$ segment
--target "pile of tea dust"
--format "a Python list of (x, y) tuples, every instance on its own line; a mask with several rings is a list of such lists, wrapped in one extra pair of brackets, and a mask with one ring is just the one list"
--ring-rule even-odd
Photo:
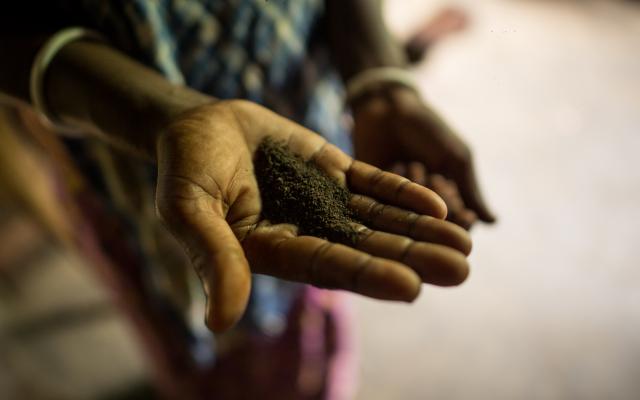
[(262, 217), (274, 224), (285, 223), (297, 225), (299, 234), (319, 237), (327, 240), (352, 246), (356, 244), (359, 235), (353, 225), (358, 222), (353, 213), (348, 206), (351, 193), (317, 167), (312, 161), (306, 161), (289, 150), (284, 143), (278, 142), (268, 136), (260, 144), (255, 153), (254, 166), (262, 202)]

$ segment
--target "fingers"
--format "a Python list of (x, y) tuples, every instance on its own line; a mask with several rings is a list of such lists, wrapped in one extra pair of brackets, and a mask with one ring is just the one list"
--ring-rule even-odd
[(460, 211), (453, 214), (449, 220), (453, 223), (459, 226), (468, 231), (470, 230), (478, 219), (477, 214), (473, 211), (466, 209)]
[(345, 186), (347, 185), (346, 180), (345, 173), (353, 162), (352, 158), (347, 155), (334, 145), (326, 143), (310, 156), (315, 164), (323, 170), (330, 176), (335, 179), (341, 184)]
[(449, 213), (446, 219), (462, 227), (468, 231), (477, 220), (477, 214), (466, 207), (461, 197), (456, 184), (452, 181), (449, 180), (438, 174), (435, 174), (431, 177), (432, 189), (441, 196), (447, 205)]
[[(164, 178), (159, 181), (157, 205), (160, 216), (175, 236), (183, 243), (200, 278), (207, 296), (206, 319), (207, 327), (216, 332), (224, 331), (234, 325), (243, 314), (249, 296), (251, 281), (249, 266), (241, 246), (224, 217), (224, 212), (221, 200), (216, 199), (202, 189), (178, 178)], [(165, 193), (181, 193), (180, 197), (169, 196)]]
[(397, 175), (404, 176), (412, 180), (414, 180), (407, 176), (407, 167), (405, 163), (397, 162), (392, 165), (388, 170), (393, 173)]
[(249, 296), (251, 281), (249, 266), (240, 244), (224, 218), (212, 218), (206, 223), (197, 223), (193, 225), (203, 235), (210, 235), (206, 240), (206, 244), (200, 253), (202, 260), (194, 259), (194, 265), (203, 282), (207, 297), (206, 316), (207, 326), (215, 332), (219, 332), (229, 329), (240, 319), (244, 312)]
[(456, 184), (449, 180), (438, 174), (429, 174), (423, 163), (417, 162), (411, 162), (409, 163), (397, 163), (392, 166), (391, 171), (395, 173), (406, 177), (414, 182), (427, 187), (431, 189), (443, 199), (447, 207), (448, 212), (446, 220), (454, 223), (467, 230), (469, 230), (476, 221), (477, 217), (476, 213), (466, 207), (461, 197)]
[(419, 295), (421, 280), (414, 271), (398, 262), (373, 256), (343, 245), (332, 243), (319, 238), (308, 236), (296, 236), (293, 226), (287, 231), (280, 225), (269, 226), (263, 225), (252, 232), (243, 242), (246, 253), (254, 272), (266, 274), (289, 280), (307, 283), (321, 287), (347, 290), (370, 297), (387, 300), (412, 301)]
[(407, 171), (405, 176), (412, 181), (424, 186), (429, 187), (429, 181), (427, 172), (425, 167), (423, 163), (417, 162), (411, 162), (406, 167)]
[(372, 228), (410, 237), (416, 240), (451, 247), (466, 255), (470, 253), (472, 245), (470, 237), (465, 230), (454, 224), (431, 217), (414, 213), (403, 209), (382, 204), (369, 197), (357, 195), (351, 197), (350, 206), (355, 212), (358, 218)]
[(416, 241), (406, 237), (389, 233), (365, 229), (362, 233), (361, 239), (355, 247), (372, 255), (397, 261), (407, 265), (416, 271), (421, 278), (423, 282), (443, 286), (458, 285), (465, 280), (469, 272), (469, 266), (463, 254), (446, 246)]
[(477, 215), (479, 219), (485, 222), (491, 223), (495, 222), (495, 216), (489, 209), (484, 200), (479, 187), (472, 162), (466, 162), (462, 164), (462, 166), (455, 169), (451, 175), (451, 178), (457, 183), (460, 194), (466, 207), (474, 211)]
[(362, 162), (354, 161), (347, 173), (347, 178), (350, 189), (354, 192), (380, 200), (386, 203), (427, 215), (442, 219), (446, 216), (447, 210), (445, 203), (436, 193), (414, 182), (389, 172), (385, 172), (377, 168)]

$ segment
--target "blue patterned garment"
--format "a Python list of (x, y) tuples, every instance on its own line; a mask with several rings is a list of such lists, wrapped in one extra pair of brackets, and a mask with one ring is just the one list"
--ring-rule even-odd
[[(350, 141), (343, 126), (342, 109), (342, 86), (338, 75), (330, 63), (322, 32), (323, 0), (79, 0), (68, 3), (86, 24), (106, 35), (113, 44), (161, 73), (174, 83), (183, 84), (219, 98), (244, 98), (260, 103), (318, 132), (348, 152), (350, 148)], [(283, 331), (289, 307), (300, 286), (264, 276), (255, 276), (251, 301), (242, 325), (269, 335), (276, 335)], [(198, 358), (208, 359), (207, 355), (199, 354)]]
[(115, 0), (111, 1), (81, 0), (83, 17), (87, 16), (95, 28), (107, 35), (114, 44), (160, 72), (174, 83), (183, 84), (219, 98), (243, 98), (260, 103), (317, 131), (345, 149), (349, 148), (340, 117), (342, 110), (342, 87), (338, 76), (328, 60), (322, 32), (324, 0)]

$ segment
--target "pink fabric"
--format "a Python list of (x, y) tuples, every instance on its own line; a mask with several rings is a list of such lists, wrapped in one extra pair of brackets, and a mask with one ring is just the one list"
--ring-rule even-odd
[[(308, 287), (305, 294), (305, 299), (308, 306), (322, 310), (326, 317), (322, 319), (323, 326), (308, 326), (302, 337), (302, 349), (305, 360), (309, 362), (321, 362), (325, 364), (326, 375), (325, 388), (325, 400), (342, 400), (351, 399), (355, 396), (357, 385), (357, 369), (358, 361), (354, 330), (354, 311), (351, 296), (344, 292), (326, 290), (313, 287)], [(327, 338), (322, 335), (328, 331), (333, 332), (332, 338)], [(329, 330), (325, 329), (328, 322), (332, 325)]]

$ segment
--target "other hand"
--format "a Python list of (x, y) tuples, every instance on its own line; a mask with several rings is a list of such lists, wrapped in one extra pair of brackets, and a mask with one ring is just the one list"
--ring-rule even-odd
[(494, 222), (495, 218), (483, 198), (476, 176), (471, 152), (467, 146), (447, 125), (442, 119), (421, 100), (419, 95), (412, 90), (402, 87), (390, 87), (359, 99), (352, 105), (354, 116), (353, 142), (356, 158), (381, 168), (388, 169), (398, 162), (405, 163), (415, 161), (424, 165), (430, 174), (438, 174), (451, 180), (456, 186), (465, 207), (475, 213), (480, 220), (487, 222)]

